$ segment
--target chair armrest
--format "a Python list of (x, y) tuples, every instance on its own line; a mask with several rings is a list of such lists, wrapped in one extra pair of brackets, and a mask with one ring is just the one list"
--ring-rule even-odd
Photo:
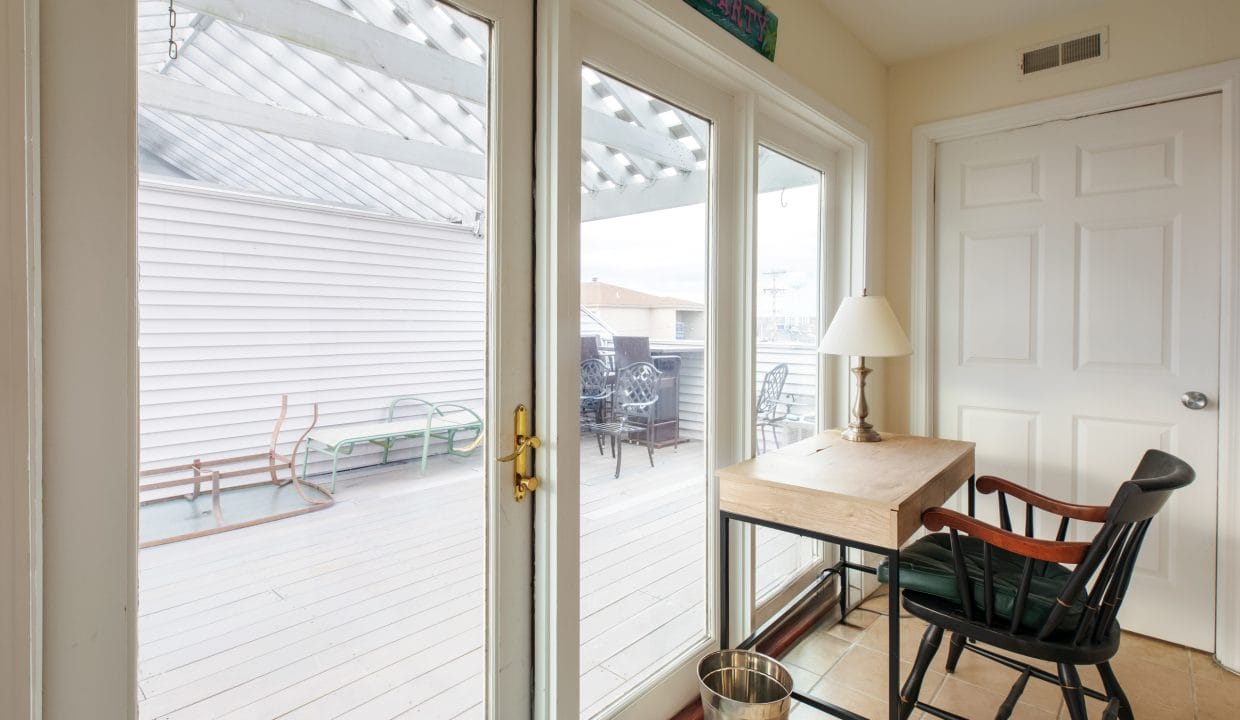
[(1063, 502), (1038, 493), (1025, 487), (995, 476), (981, 476), (976, 482), (976, 491), (986, 494), (1000, 492), (1057, 515), (1078, 520), (1100, 523), (1104, 521), (1108, 508), (1104, 506), (1089, 506)]
[(1032, 538), (1006, 531), (977, 519), (949, 509), (937, 507), (925, 511), (922, 516), (923, 525), (929, 530), (938, 531), (945, 527), (966, 533), (991, 545), (1028, 558), (1058, 563), (1079, 564), (1084, 558), (1091, 544), (1082, 542), (1063, 542)]

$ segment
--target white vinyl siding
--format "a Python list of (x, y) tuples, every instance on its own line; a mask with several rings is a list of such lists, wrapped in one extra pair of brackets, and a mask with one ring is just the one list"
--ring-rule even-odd
[(791, 403), (791, 413), (798, 416), (815, 415), (817, 406), (817, 370), (818, 354), (815, 347), (785, 343), (768, 343), (764, 342), (757, 345), (757, 381), (759, 390), (765, 374), (779, 364), (788, 364), (789, 373), (782, 391)]
[(700, 440), (704, 437), (705, 397), (704, 355), (701, 350), (680, 352), (681, 358), (679, 389), (680, 431), (682, 437)]
[[(319, 402), (321, 427), (382, 419), (393, 396), (415, 395), (433, 402), (458, 402), (481, 411), (483, 397), (486, 284), (485, 241), (466, 228), (203, 189), (143, 182), (139, 194), (140, 345), (141, 357), (141, 461), (147, 467), (265, 450), (283, 393), (291, 398), (281, 449), (287, 452), (309, 422), (312, 402)], [(369, 445), (342, 462), (342, 468), (377, 463), (377, 448)], [(391, 457), (402, 460), (414, 455), (411, 442), (403, 441)]]
[[(143, 468), (266, 450), (282, 393), (290, 395), (290, 412), (281, 441), (286, 453), (309, 423), (312, 402), (320, 403), (320, 427), (383, 420), (390, 399), (411, 394), (435, 402), (458, 402), (481, 411), (484, 389), (485, 241), (466, 228), (188, 186), (143, 182), (139, 195), (139, 228), (141, 391), (141, 456)], [(681, 354), (681, 434), (687, 438), (703, 438), (704, 382), (701, 343), (653, 342), (655, 352)], [(779, 361), (791, 365), (785, 392), (796, 395), (793, 414), (814, 413), (817, 358), (813, 348), (763, 343), (759, 350), (759, 376)], [(378, 463), (380, 449), (366, 445), (340, 461), (343, 469)], [(413, 442), (403, 440), (392, 453), (393, 461), (416, 457)], [(592, 324), (582, 332), (606, 331)]]

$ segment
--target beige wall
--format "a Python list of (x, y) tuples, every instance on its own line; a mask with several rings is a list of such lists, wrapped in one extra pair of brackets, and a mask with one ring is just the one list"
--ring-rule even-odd
[(775, 64), (828, 100), (847, 112), (874, 132), (876, 144), (882, 143), (886, 119), (887, 71), (883, 63), (842, 24), (824, 9), (820, 0), (781, 0), (767, 3), (780, 18)]
[[(911, 135), (914, 127), (921, 124), (1044, 99), (1240, 57), (1240, 0), (1117, 0), (937, 55), (892, 66), (888, 74), (888, 182), (886, 280), (888, 298), (906, 328), (910, 314), (911, 252)], [(1020, 79), (1017, 68), (1017, 49), (1102, 25), (1110, 26), (1110, 58), (1104, 62)], [(885, 426), (899, 431), (908, 428), (909, 362), (902, 360), (888, 363)]]

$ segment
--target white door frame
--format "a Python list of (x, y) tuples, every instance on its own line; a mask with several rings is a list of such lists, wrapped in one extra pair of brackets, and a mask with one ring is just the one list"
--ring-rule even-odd
[(39, 276), (40, 265), (38, 175), (39, 142), (37, 1), (9, 2), (0, 14), (0, 93), (4, 100), (3, 120), (0, 126), (0, 225), (3, 229), (4, 309), (0, 322), (7, 330), (7, 344), (0, 356), (0, 478), (0, 528), (0, 576), (5, 584), (0, 592), (0, 716), (29, 720), (40, 716), (41, 626), (41, 456)]
[(36, 310), (42, 329), (42, 426), (43, 572), (40, 594), (43, 618), (42, 716), (55, 719), (81, 717), (133, 718), (137, 712), (136, 666), (138, 403), (136, 266), (136, 4), (130, 0), (98, 0), (86, 4), (64, 0), (38, 0), (38, 76), (41, 149), (39, 160), (41, 293)]
[[(528, 658), (533, 642), (533, 548), (527, 539), (533, 534), (534, 502), (514, 500), (512, 466), (494, 460), (509, 453), (514, 409), (520, 404), (534, 402), (534, 354), (529, 333), (535, 310), (531, 289), (534, 267), (534, 209), (527, 191), (534, 171), (532, 156), (523, 150), (534, 133), (534, 116), (529, 110), (532, 91), (526, 92), (534, 66), (534, 3), (515, 3), (510, 0), (451, 0), (459, 8), (485, 15), (492, 27), (488, 66), (490, 84), (488, 113), (487, 268), (486, 368), (487, 410), (491, 430), (485, 440), (486, 564), (486, 713), (491, 720), (530, 717), (534, 671)], [(525, 701), (518, 710), (510, 706), (519, 699)]]
[[(1214, 92), (1221, 92), (1223, 109), (1221, 227), (1222, 260), (1220, 338), (1218, 509), (1240, 507), (1240, 60), (1235, 60), (978, 114), (918, 126), (913, 129), (912, 186), (912, 302), (910, 327), (913, 347), (910, 416), (911, 431), (918, 434), (933, 433), (935, 401), (934, 384), (934, 241), (935, 235), (934, 186), (937, 143)], [(1217, 530), (1216, 657), (1226, 667), (1240, 670), (1240, 513), (1219, 512)]]

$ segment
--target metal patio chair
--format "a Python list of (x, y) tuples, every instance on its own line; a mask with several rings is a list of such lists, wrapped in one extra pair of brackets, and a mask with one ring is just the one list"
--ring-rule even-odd
[[(583, 433), (592, 432), (595, 425), (603, 422), (607, 409), (607, 403), (612, 394), (612, 388), (609, 369), (605, 361), (599, 358), (583, 360), (580, 364), (580, 426)], [(604, 452), (602, 436), (595, 432), (600, 454)]]
[(616, 368), (623, 368), (638, 362), (653, 363), (649, 338), (645, 336), (618, 336), (613, 336), (614, 359)]
[(624, 442), (636, 433), (642, 433), (651, 466), (654, 466), (654, 439), (655, 407), (659, 398), (658, 392), (660, 371), (652, 364), (647, 362), (639, 362), (621, 368), (617, 371), (612, 397), (612, 413), (609, 419), (589, 424), (589, 430), (600, 436), (610, 436), (612, 452), (616, 459), (615, 478), (619, 478)]
[(781, 363), (770, 369), (765, 375), (757, 398), (755, 411), (756, 425), (759, 434), (760, 452), (766, 452), (766, 432), (769, 427), (776, 448), (779, 448), (779, 427), (789, 416), (789, 402), (780, 401), (789, 372), (789, 365)]
[(588, 360), (601, 358), (601, 347), (599, 335), (583, 335), (580, 339), (581, 344), (580, 357), (582, 362)]

